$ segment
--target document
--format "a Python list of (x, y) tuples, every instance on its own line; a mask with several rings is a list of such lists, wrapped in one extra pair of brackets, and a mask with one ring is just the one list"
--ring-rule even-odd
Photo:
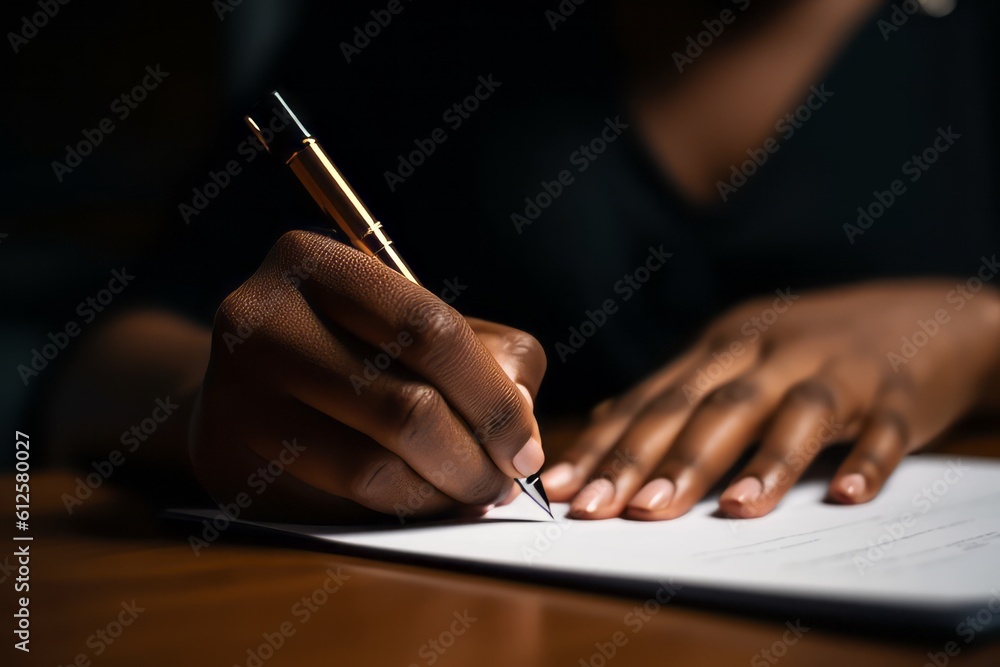
[(925, 455), (906, 458), (876, 500), (862, 506), (841, 506), (825, 502), (827, 478), (801, 482), (764, 518), (742, 520), (719, 516), (716, 498), (706, 499), (681, 518), (666, 522), (642, 522), (626, 520), (584, 521), (566, 520), (567, 504), (553, 504), (554, 521), (524, 496), (476, 521), (405, 524), (394, 527), (349, 527), (260, 524), (250, 525), (302, 537), (364, 555), (463, 569), (630, 595), (650, 595), (667, 587), (682, 598), (730, 607), (798, 613), (808, 608), (833, 616), (863, 616), (886, 622), (887, 611), (897, 611), (913, 621), (939, 626), (985, 609), (1000, 618), (1000, 462), (983, 459)]

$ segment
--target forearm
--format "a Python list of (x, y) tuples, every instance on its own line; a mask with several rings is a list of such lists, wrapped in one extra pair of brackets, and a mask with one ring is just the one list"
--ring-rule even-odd
[(671, 84), (636, 95), (634, 110), (645, 138), (663, 167), (693, 199), (704, 201), (713, 198), (715, 181), (726, 174), (730, 165), (746, 160), (746, 148), (758, 147), (775, 132), (775, 123), (800, 102), (803, 94), (838, 52), (860, 23), (880, 4), (880, 0), (819, 0), (788, 3), (775, 17), (751, 33), (712, 45), (696, 63), (689, 64)]
[(210, 345), (210, 330), (163, 311), (130, 313), (108, 324), (83, 343), (77, 356), (50, 393), (44, 413), (49, 430), (47, 436), (54, 465), (84, 465), (107, 460), (116, 449), (132, 470), (154, 466), (187, 471), (187, 434), (190, 415), (208, 360)]

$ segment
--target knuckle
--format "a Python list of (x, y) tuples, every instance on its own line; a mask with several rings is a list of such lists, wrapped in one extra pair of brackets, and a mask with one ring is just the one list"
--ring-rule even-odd
[(512, 356), (525, 359), (535, 365), (540, 365), (543, 371), (547, 363), (546, 356), (543, 347), (535, 337), (525, 332), (517, 330), (513, 330), (504, 334), (504, 348), (506, 352)]
[(255, 347), (262, 345), (276, 345), (280, 348), (285, 332), (279, 322), (297, 318), (303, 305), (298, 294), (290, 285), (274, 285), (270, 282), (251, 278), (224, 299), (217, 308), (213, 323), (213, 346), (221, 346), (230, 353), (248, 343)]
[(615, 409), (618, 400), (613, 398), (609, 398), (602, 401), (593, 407), (590, 412), (590, 417), (591, 421), (600, 421), (605, 417), (609, 415), (613, 409)]
[(790, 458), (799, 454), (799, 449), (783, 450), (771, 447), (763, 447), (753, 456), (753, 463), (758, 466), (763, 470), (780, 471), (787, 471), (792, 469)]
[(759, 313), (767, 304), (766, 300), (760, 299), (754, 299), (733, 306), (722, 313), (709, 327), (706, 331), (705, 338), (716, 345), (728, 347), (732, 342), (739, 339), (741, 330), (745, 324), (749, 323), (751, 318)]
[(637, 414), (651, 402), (655, 397), (648, 394), (641, 394), (635, 391), (631, 391), (623, 395), (607, 399), (595, 408), (601, 410), (603, 414), (609, 417), (624, 418), (628, 418)]
[(289, 261), (295, 263), (315, 253), (319, 241), (322, 237), (314, 233), (301, 230), (291, 230), (283, 234), (275, 244), (274, 248), (279, 260)]
[(412, 484), (412, 475), (407, 465), (401, 460), (397, 458), (381, 458), (373, 461), (364, 466), (353, 479), (350, 490), (356, 499), (363, 502), (385, 502), (389, 494), (394, 494)]
[(727, 344), (734, 332), (738, 330), (740, 325), (748, 316), (750, 310), (745, 304), (729, 308), (708, 324), (703, 333), (702, 337), (711, 347), (715, 347)]
[(897, 441), (898, 447), (907, 447), (910, 441), (911, 433), (909, 423), (904, 415), (899, 410), (890, 408), (883, 408), (872, 418), (870, 427), (879, 431), (894, 435)]
[(230, 332), (236, 329), (245, 317), (248, 311), (247, 303), (248, 301), (244, 290), (241, 286), (222, 300), (215, 314), (214, 321), (214, 327), (217, 332)]
[(468, 483), (453, 491), (449, 489), (450, 495), (460, 502), (472, 505), (485, 505), (495, 502), (511, 480), (500, 473), (491, 474), (485, 472), (470, 476)]
[(782, 340), (767, 336), (765, 333), (758, 344), (759, 358), (763, 360), (769, 360), (774, 358), (777, 352), (779, 352), (783, 347)]
[(476, 427), (474, 434), (477, 440), (483, 443), (496, 441), (510, 437), (523, 435), (522, 443), (527, 440), (530, 435), (530, 426), (521, 418), (522, 412), (522, 405), (521, 396), (512, 389), (499, 396)]
[[(254, 295), (254, 291), (244, 284), (225, 298), (220, 304), (216, 311), (213, 324), (212, 340), (213, 348), (220, 352), (224, 350), (231, 353), (237, 346), (241, 346), (252, 338), (252, 334), (265, 326), (267, 318), (263, 312), (265, 308)], [(223, 354), (218, 358), (226, 358)]]
[(788, 399), (790, 403), (801, 406), (819, 408), (832, 411), (836, 408), (836, 398), (833, 389), (825, 382), (817, 378), (810, 378), (795, 385), (788, 391)]
[(892, 398), (909, 400), (917, 390), (916, 381), (912, 373), (909, 369), (901, 369), (901, 372), (885, 376), (880, 387), (879, 393), (885, 399)]
[(862, 463), (872, 471), (881, 479), (887, 479), (892, 471), (892, 466), (882, 456), (870, 451), (860, 454), (859, 458)]
[(429, 349), (448, 349), (449, 343), (458, 338), (468, 325), (455, 309), (436, 299), (422, 299), (416, 304), (410, 307), (407, 317), (407, 324), (413, 329), (412, 333), (418, 343)]
[(648, 469), (649, 464), (638, 457), (630, 450), (630, 449), (626, 448), (617, 448), (611, 453), (604, 460), (593, 475), (594, 478), (603, 478), (612, 481), (616, 481), (619, 477), (636, 469), (643, 471)]
[(739, 340), (739, 325), (730, 325), (727, 321), (724, 325), (717, 325), (707, 332), (705, 336), (705, 350), (707, 355), (718, 355), (727, 353), (733, 344)]
[(690, 474), (703, 466), (703, 459), (695, 452), (685, 448), (674, 448), (667, 452), (660, 463), (659, 469), (667, 476), (676, 479), (686, 472)]
[(392, 431), (397, 434), (401, 445), (405, 446), (419, 442), (420, 433), (427, 430), (427, 422), (443, 408), (444, 400), (440, 393), (432, 386), (421, 383), (408, 383), (393, 394), (394, 406), (393, 413), (396, 417), (398, 427)]
[(598, 479), (605, 479), (612, 482), (616, 481), (619, 473), (609, 467), (600, 467), (592, 473), (589, 479), (590, 481)]
[(756, 382), (745, 379), (739, 379), (725, 384), (711, 392), (707, 399), (708, 403), (715, 406), (729, 406), (740, 403), (750, 403), (756, 400), (760, 395), (760, 389)]
[(671, 387), (659, 396), (651, 407), (652, 411), (659, 415), (667, 416), (684, 412), (690, 409), (695, 401), (699, 392), (688, 385)]

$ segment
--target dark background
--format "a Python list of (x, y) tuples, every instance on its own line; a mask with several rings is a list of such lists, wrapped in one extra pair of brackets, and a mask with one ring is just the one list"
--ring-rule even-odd
[[(261, 154), (249, 164), (236, 148), (249, 135), (241, 117), (266, 90), (278, 87), (387, 227), (426, 286), (436, 292), (454, 276), (469, 287), (454, 305), (465, 314), (503, 321), (537, 335), (549, 354), (550, 371), (538, 404), (542, 412), (581, 411), (656, 368), (722, 309), (750, 296), (885, 276), (950, 275), (965, 279), (998, 247), (995, 200), (996, 168), (995, 3), (965, 0), (945, 19), (915, 16), (886, 42), (877, 25), (890, 6), (863, 28), (821, 79), (837, 95), (727, 204), (693, 211), (650, 164), (633, 130), (627, 133), (533, 224), (518, 235), (509, 217), (567, 166), (569, 154), (598, 134), (606, 117), (629, 120), (622, 94), (630, 82), (654, 80), (665, 65), (655, 58), (681, 48), (702, 19), (715, 17), (726, 2), (678, 2), (679, 18), (635, 3), (586, 2), (553, 31), (544, 13), (558, 4), (411, 2), (348, 64), (339, 47), (387, 3), (244, 0), (221, 18), (211, 3), (76, 2), (65, 5), (15, 55), (5, 39), (0, 197), (0, 280), (3, 284), (2, 357), (5, 416), (24, 415), (71, 357), (78, 340), (26, 389), (15, 368), (75, 315), (76, 303), (105, 286), (112, 270), (125, 265), (137, 280), (84, 333), (131, 307), (163, 305), (207, 324), (220, 300), (252, 273), (276, 238), (290, 228), (319, 228), (326, 224), (288, 170)], [(932, 143), (938, 127), (953, 125), (964, 138), (856, 244), (848, 243), (842, 226), (900, 175), (900, 164)], [(562, 364), (553, 348), (612, 292), (616, 280), (642, 263), (650, 245), (662, 245), (675, 256), (585, 347)], [(110, 113), (110, 103), (158, 64), (171, 74), (71, 173), (58, 183), (50, 165)], [(450, 137), (393, 193), (383, 173), (439, 126)], [(234, 158), (244, 170), (187, 225), (177, 208)], [(445, 126), (441, 114), (490, 74), (503, 85), (458, 130)], [(20, 31), (23, 16), (39, 11), (36, 2), (9, 2), (0, 28)], [(766, 17), (775, 2), (759, 2), (722, 41)]]

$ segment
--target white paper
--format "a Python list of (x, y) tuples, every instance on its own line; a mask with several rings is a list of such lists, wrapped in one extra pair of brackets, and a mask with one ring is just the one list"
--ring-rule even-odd
[(523, 494), (509, 506), (496, 509), (479, 521), (457, 525), (406, 525), (399, 528), (318, 527), (277, 524), (256, 524), (329, 542), (527, 570), (579, 575), (581, 584), (596, 576), (627, 581), (673, 581), (685, 585), (813, 599), (945, 608), (982, 606), (994, 595), (1000, 603), (1000, 461), (927, 455), (905, 459), (876, 500), (856, 507), (824, 503), (827, 479), (805, 482), (795, 487), (769, 516), (743, 521), (718, 517), (716, 499), (706, 499), (681, 518), (665, 522), (641, 522), (625, 520), (577, 521), (564, 519), (567, 505), (553, 505), (556, 521), (552, 521)]

